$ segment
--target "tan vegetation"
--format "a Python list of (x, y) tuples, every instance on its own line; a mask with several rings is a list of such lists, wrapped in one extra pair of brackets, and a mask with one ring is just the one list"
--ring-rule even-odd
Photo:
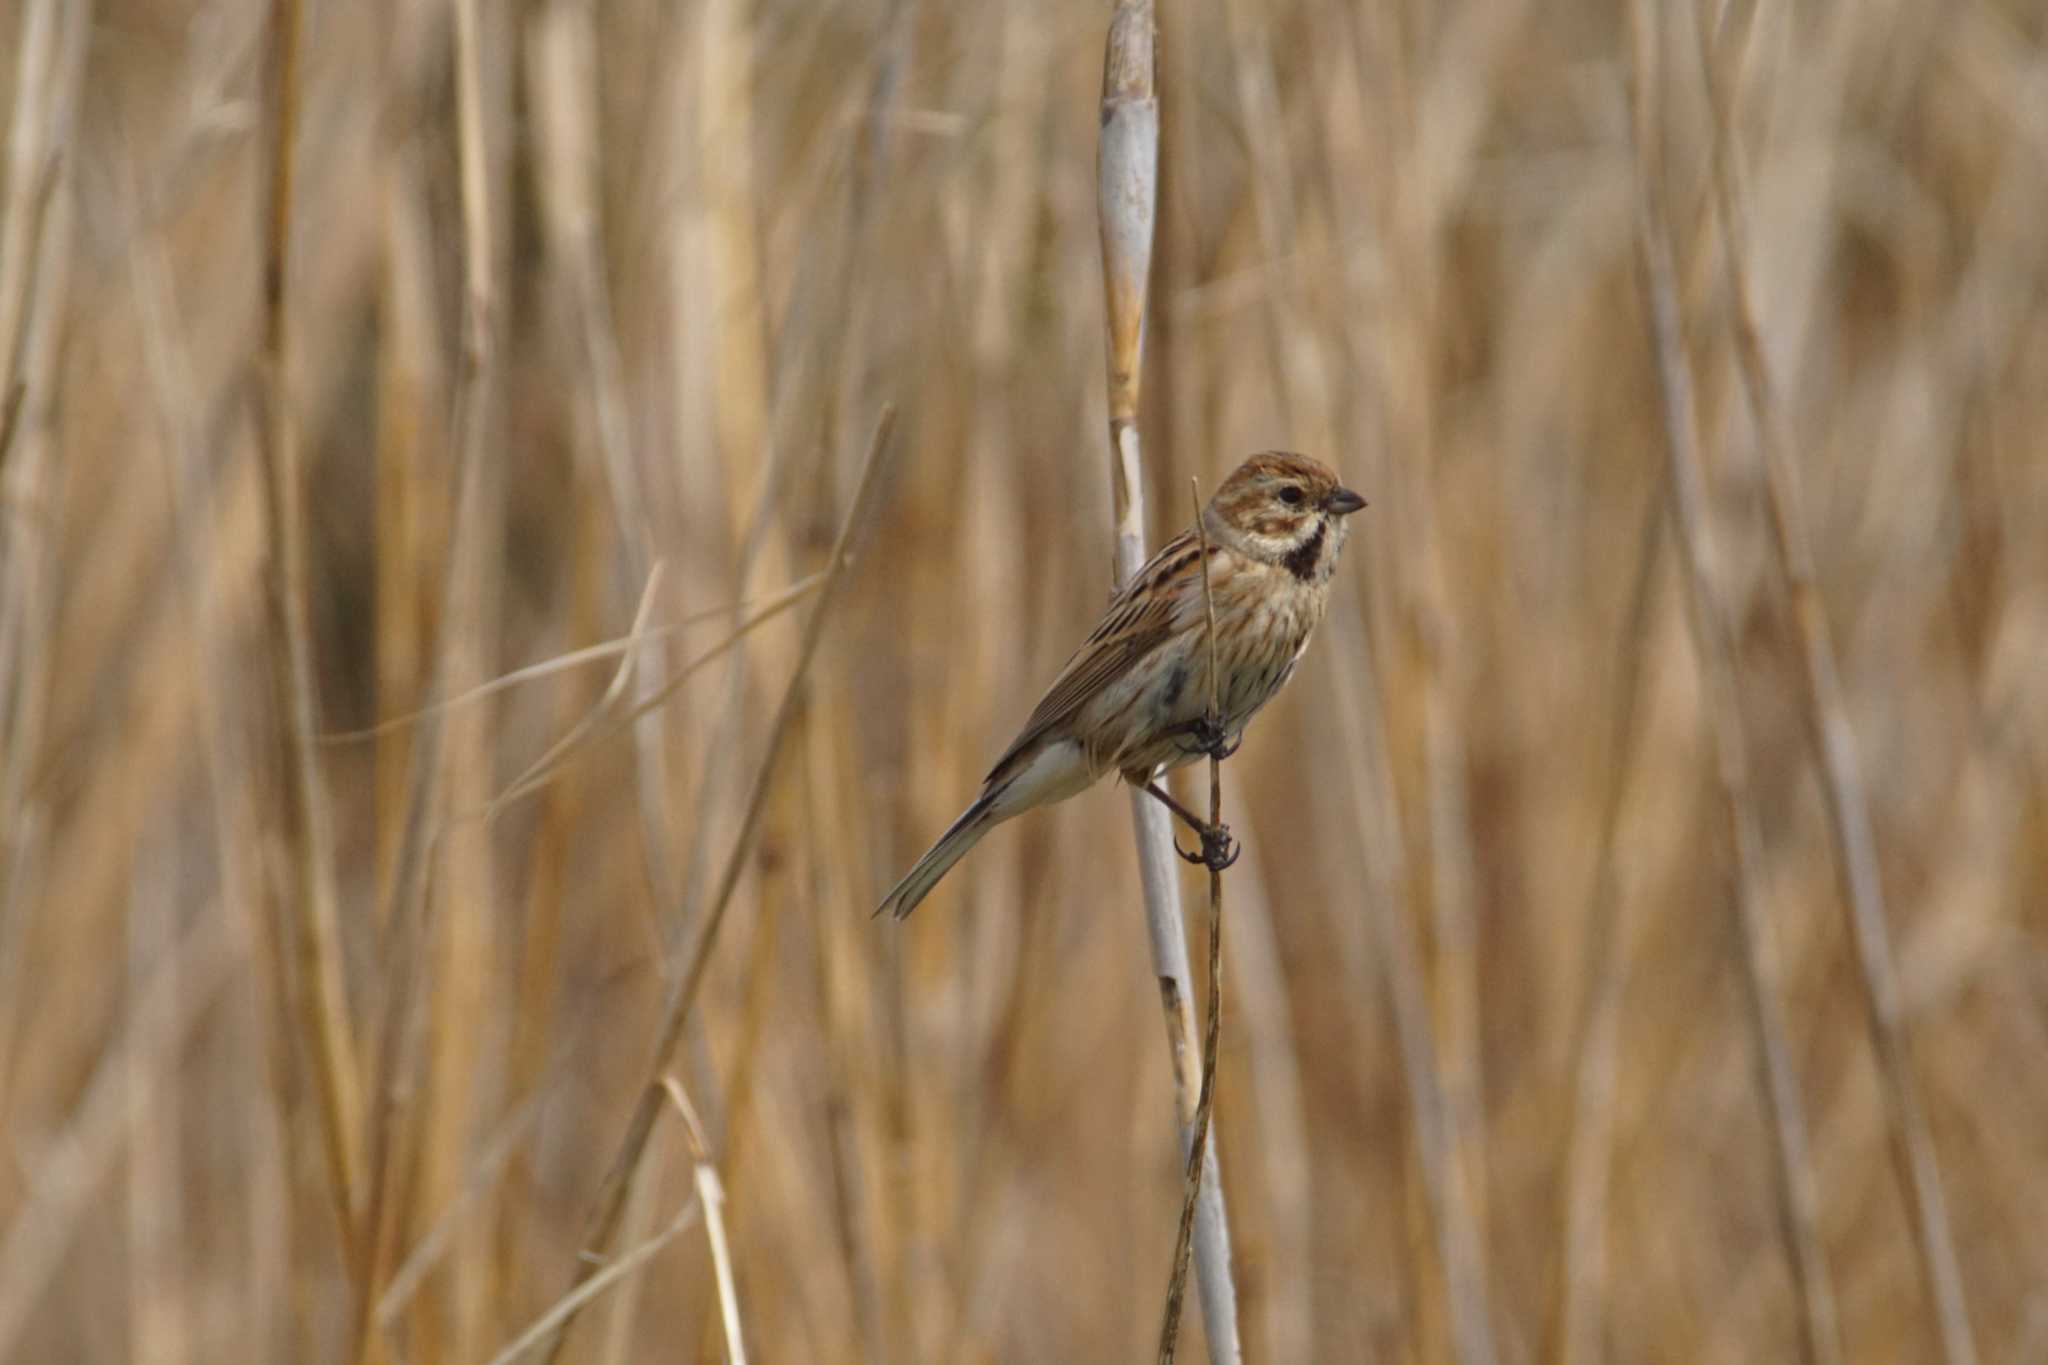
[[(1095, 155), (1107, 4), (360, 2), (14, 3), (0, 8), (0, 1360), (480, 1362), (541, 1345), (574, 1306), (566, 1359), (932, 1362), (1132, 1359), (1154, 1353), (1182, 1191), (1176, 1103), (1124, 798), (1108, 786), (993, 834), (904, 925), (869, 921), (876, 898), (954, 814), (1104, 601), (1114, 569)], [(1253, 449), (1309, 451), (1364, 493), (1327, 626), (1222, 778), (1243, 859), (1224, 876), (1226, 989), (1214, 1117), (1247, 1360), (2035, 1362), (2048, 1349), (2048, 247), (2048, 12), (2011, 0), (1818, 6), (1611, 4), (1210, 2), (1160, 12), (1161, 190), (1139, 418), (1152, 541)], [(1201, 976), (1206, 878), (1182, 885)], [(606, 1187), (633, 1129), (639, 1179)], [(578, 1262), (605, 1207), (611, 1256)], [(1192, 1305), (1179, 1358), (1206, 1359)]]

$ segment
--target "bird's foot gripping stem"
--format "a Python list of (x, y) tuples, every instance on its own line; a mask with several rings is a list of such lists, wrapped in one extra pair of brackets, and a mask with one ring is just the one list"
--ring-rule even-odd
[(1179, 731), (1191, 738), (1193, 749), (1218, 761), (1226, 760), (1236, 753), (1242, 742), (1242, 731), (1234, 740), (1219, 721), (1205, 713), (1182, 725)]
[(1163, 804), (1198, 836), (1201, 842), (1201, 849), (1193, 851), (1181, 848), (1176, 842), (1175, 848), (1183, 859), (1219, 873), (1237, 862), (1242, 850), (1241, 843), (1232, 836), (1226, 824), (1208, 822), (1182, 804), (1155, 782), (1134, 785)]
[(1202, 844), (1199, 850), (1186, 850), (1176, 845), (1176, 852), (1189, 863), (1205, 867), (1212, 872), (1219, 873), (1233, 865), (1241, 857), (1242, 843), (1232, 836), (1226, 824), (1217, 823), (1212, 825), (1204, 824), (1196, 828)]

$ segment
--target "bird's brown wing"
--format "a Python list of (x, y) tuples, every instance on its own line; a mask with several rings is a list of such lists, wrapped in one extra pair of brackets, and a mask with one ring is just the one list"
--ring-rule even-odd
[(1169, 587), (1172, 579), (1190, 574), (1201, 551), (1191, 530), (1169, 541), (1115, 594), (1104, 617), (1069, 661), (1031, 714), (1020, 733), (991, 770), (988, 781), (994, 781), (1042, 738), (1073, 720), (1084, 705), (1170, 639), (1173, 633), (1175, 608), (1180, 596)]

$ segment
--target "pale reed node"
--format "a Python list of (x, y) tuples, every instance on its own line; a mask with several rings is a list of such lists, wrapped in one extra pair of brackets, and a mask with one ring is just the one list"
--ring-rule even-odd
[(1111, 771), (1165, 803), (1203, 838), (1197, 861), (1225, 867), (1235, 856), (1226, 828), (1212, 827), (1174, 800), (1156, 781), (1163, 772), (1207, 754), (1228, 757), (1250, 718), (1284, 686), (1326, 610), (1331, 577), (1348, 532), (1347, 517), (1365, 505), (1326, 465), (1300, 454), (1272, 452), (1252, 456), (1225, 480), (1200, 516), (1207, 541), (1207, 574), (1215, 609), (1216, 716), (1211, 718), (1202, 539), (1193, 526), (1169, 542), (1119, 590), (1099, 624), (1067, 664), (984, 782), (979, 795), (875, 910), (905, 917), (991, 828), (1027, 810), (1068, 799)]

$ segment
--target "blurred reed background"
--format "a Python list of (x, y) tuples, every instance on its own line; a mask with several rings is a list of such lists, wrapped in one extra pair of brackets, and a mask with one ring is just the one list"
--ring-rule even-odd
[[(815, 592), (526, 798), (477, 817), (614, 686), (603, 727), (827, 560), (881, 406), (901, 407), (894, 450), (789, 725), (673, 1077), (703, 1118), (749, 1355), (759, 1361), (1104, 1361), (1151, 1351), (1179, 1199), (1173, 1105), (1122, 797), (1106, 787), (994, 836), (900, 929), (866, 911), (958, 807), (1102, 604), (1111, 578), (1094, 151), (1106, 5), (475, 0), (310, 4), (300, 20), (280, 310), (264, 302), (277, 115), (269, 4), (12, 0), (0, 13), (7, 152), (0, 245), (0, 760), (0, 1357), (28, 1361), (487, 1361), (561, 1295), (652, 1051), (666, 979), (714, 899)], [(1217, 1117), (1249, 1359), (1454, 1360), (1442, 1227), (1456, 1222), (1500, 1361), (1767, 1361), (1829, 1351), (1856, 1363), (1944, 1358), (1870, 1013), (1811, 726), (1800, 617), (1772, 547), (1771, 423), (1802, 489), (1816, 595), (1859, 759), (1914, 1086), (1981, 1359), (2048, 1360), (2048, 705), (2047, 15), (2021, 0), (1726, 6), (1707, 45), (1733, 142), (1738, 236), (1716, 212), (1715, 115), (1690, 6), (1671, 5), (1639, 54), (1615, 4), (1201, 2), (1162, 7), (1164, 173), (1143, 412), (1155, 538), (1246, 452), (1281, 445), (1325, 457), (1368, 496), (1325, 633), (1224, 778), (1245, 860), (1227, 876), (1227, 1001)], [(721, 1359), (727, 1345), (704, 1224), (689, 1223), (583, 1315), (572, 1360)], [(619, 1244), (644, 1241), (690, 1210), (698, 1149), (664, 1111)], [(359, 741), (335, 739), (527, 664), (709, 612), (651, 641)], [(1759, 1090), (1755, 991), (1780, 1014), (1804, 1164)], [(1666, 513), (1672, 432), (1696, 434), (1706, 577)], [(1773, 410), (1744, 388), (1742, 296), (1751, 299)], [(277, 629), (301, 592), (305, 651)]]

